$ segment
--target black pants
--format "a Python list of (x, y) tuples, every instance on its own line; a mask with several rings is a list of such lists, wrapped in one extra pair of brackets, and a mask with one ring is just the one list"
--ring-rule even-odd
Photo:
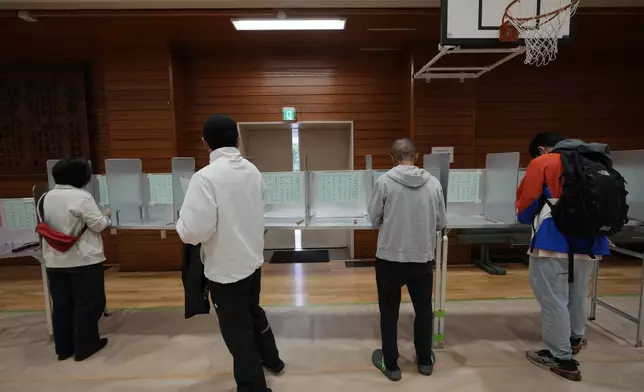
[(233, 357), (234, 363), (234, 376), (238, 387), (237, 392), (266, 392), (267, 388), (263, 367), (276, 368), (281, 362), (273, 333), (267, 319), (264, 310), (259, 306), (261, 286), (261, 268), (257, 271), (247, 278), (237, 282), (228, 284), (222, 284), (209, 281), (209, 287), (212, 301), (217, 313), (221, 332), (226, 345)]
[(397, 341), (397, 327), (401, 298), (401, 288), (406, 285), (410, 295), (416, 315), (414, 325), (414, 341), (418, 362), (424, 365), (429, 364), (432, 347), (433, 324), (432, 295), (433, 277), (432, 262), (422, 263), (403, 263), (391, 262), (376, 258), (376, 275), (380, 313), (382, 346), (386, 367), (391, 370), (398, 369), (397, 361), (399, 356)]
[(103, 263), (93, 265), (69, 268), (47, 268), (51, 296), (53, 301), (53, 326), (56, 354), (67, 356), (71, 355), (82, 356), (88, 355), (96, 349), (100, 338), (98, 324), (99, 320), (103, 313), (106, 303), (104, 287), (104, 272)]

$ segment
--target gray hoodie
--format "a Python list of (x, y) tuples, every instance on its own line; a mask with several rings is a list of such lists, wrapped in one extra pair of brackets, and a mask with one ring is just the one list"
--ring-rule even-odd
[(435, 255), (436, 239), (437, 230), (445, 228), (447, 222), (445, 205), (440, 182), (426, 171), (417, 167), (400, 165), (395, 167), (378, 179), (374, 187), (373, 194), (368, 210), (370, 219), (374, 227), (379, 228), (378, 245), (376, 256), (381, 259), (393, 262), (414, 263), (423, 263), (433, 260)]

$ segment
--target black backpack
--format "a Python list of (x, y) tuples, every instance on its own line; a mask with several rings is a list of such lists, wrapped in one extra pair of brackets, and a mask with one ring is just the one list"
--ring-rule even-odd
[[(560, 154), (563, 168), (561, 179), (563, 190), (558, 202), (554, 205), (544, 198), (543, 202), (549, 205), (555, 225), (568, 242), (569, 282), (573, 282), (574, 254), (586, 254), (595, 259), (592, 249), (597, 236), (611, 236), (621, 231), (623, 227), (628, 221), (628, 211), (629, 207), (626, 201), (627, 192), (625, 186), (626, 182), (621, 174), (613, 168), (613, 164), (608, 152), (604, 153), (590, 148), (585, 143), (575, 147), (567, 148), (557, 148), (552, 151)], [(571, 237), (577, 238), (588, 245), (582, 246), (573, 244)]]

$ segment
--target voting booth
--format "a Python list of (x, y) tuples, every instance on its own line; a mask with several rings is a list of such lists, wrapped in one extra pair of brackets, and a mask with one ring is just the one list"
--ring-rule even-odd
[(34, 199), (31, 197), (26, 198), (0, 199), (0, 254), (4, 254), (11, 253), (31, 244), (37, 243), (38, 237), (35, 232), (35, 228), (37, 224), (37, 218)]
[(307, 172), (273, 172), (269, 173), (261, 173), (266, 187), (264, 198), (265, 205), (264, 210), (266, 227), (291, 227), (296, 228), (306, 226), (307, 212)]
[(195, 170), (195, 158), (188, 158), (174, 157), (172, 161), (172, 173), (142, 173), (142, 161), (138, 159), (109, 159), (105, 161), (106, 175), (98, 177), (97, 181), (99, 190), (99, 205), (111, 208), (113, 227), (117, 229), (172, 229), (178, 218), (181, 205), (190, 180)]
[(373, 228), (367, 217), (367, 210), (373, 187), (373, 175), (371, 171), (319, 171), (309, 172), (308, 176), (310, 193), (308, 211), (308, 220), (307, 225), (311, 227), (329, 228), (333, 227), (342, 228)]

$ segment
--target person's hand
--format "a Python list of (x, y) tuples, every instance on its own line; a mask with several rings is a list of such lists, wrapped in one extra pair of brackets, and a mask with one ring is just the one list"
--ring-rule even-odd
[(105, 210), (105, 216), (110, 217), (111, 217), (111, 211), (109, 208)]

